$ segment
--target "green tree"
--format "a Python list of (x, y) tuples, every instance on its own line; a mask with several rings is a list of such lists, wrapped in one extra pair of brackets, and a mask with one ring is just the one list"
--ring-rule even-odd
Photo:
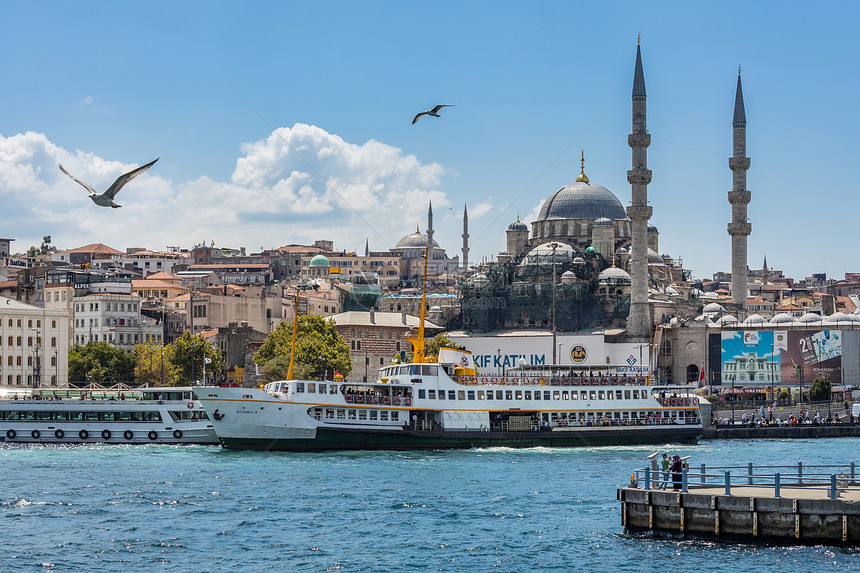
[[(172, 343), (165, 347), (166, 369), (169, 363), (170, 379), (165, 374), (165, 383), (169, 385), (187, 385), (196, 379), (201, 379), (204, 371), (204, 362), (206, 373), (219, 373), (223, 363), (222, 355), (201, 337), (193, 335), (186, 330), (181, 336)], [(207, 358), (210, 362), (205, 362)]]
[[(299, 316), (295, 353), (294, 377), (312, 380), (330, 379), (336, 371), (345, 377), (352, 371), (352, 365), (349, 348), (346, 342), (337, 330), (334, 321), (313, 315)], [(289, 364), (293, 327), (292, 322), (281, 322), (267, 337), (260, 349), (254, 356), (254, 361), (264, 369), (269, 362), (279, 357), (286, 359), (287, 369)], [(276, 379), (285, 379), (287, 373), (277, 370)], [(282, 368), (283, 359), (271, 367), (274, 372), (276, 367)]]
[(135, 358), (133, 353), (110, 345), (106, 342), (91, 342), (84, 346), (76, 346), (69, 352), (69, 381), (73, 383), (102, 382), (120, 382), (129, 383), (134, 379)]
[(831, 383), (829, 379), (824, 377), (819, 376), (814, 379), (809, 390), (809, 400), (812, 402), (828, 401), (831, 397)]
[(153, 342), (135, 345), (134, 349), (135, 359), (135, 367), (134, 371), (136, 383), (140, 385), (150, 385), (152, 386), (166, 384), (173, 379), (172, 368), (172, 364), (166, 359), (164, 350), (160, 344)]
[(425, 356), (431, 356), (438, 357), (439, 350), (443, 347), (453, 348), (454, 349), (464, 350), (466, 348), (450, 340), (445, 333), (439, 333), (433, 338), (425, 342)]

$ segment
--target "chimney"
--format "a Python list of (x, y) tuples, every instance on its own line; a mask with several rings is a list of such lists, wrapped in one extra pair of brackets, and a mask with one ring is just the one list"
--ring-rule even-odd
[(407, 325), (407, 317), (405, 305), (402, 310), (402, 321), (403, 325)]
[(375, 324), (375, 313), (374, 308), (371, 308), (370, 311), (370, 320), (371, 324)]

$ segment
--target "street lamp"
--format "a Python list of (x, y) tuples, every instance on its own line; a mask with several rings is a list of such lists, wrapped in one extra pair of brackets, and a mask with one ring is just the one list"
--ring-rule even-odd
[(38, 388), (41, 386), (40, 381), (40, 358), (39, 354), (40, 342), (40, 330), (31, 328), (30, 330), (36, 333), (35, 343), (33, 349), (34, 356), (33, 367), (33, 387)]

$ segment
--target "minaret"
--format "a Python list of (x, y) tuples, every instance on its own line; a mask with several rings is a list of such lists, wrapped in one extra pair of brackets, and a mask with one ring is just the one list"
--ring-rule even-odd
[(726, 228), (732, 239), (731, 255), (732, 259), (731, 265), (732, 279), (731, 291), (732, 303), (743, 306), (746, 302), (748, 291), (747, 240), (751, 232), (751, 225), (747, 219), (747, 209), (751, 196), (746, 187), (746, 173), (751, 161), (746, 155), (746, 122), (739, 66), (733, 121), (733, 156), (728, 160), (733, 176), (732, 190), (727, 194), (732, 210), (732, 220)]
[(467, 207), (468, 206), (464, 205), (463, 228), (463, 232), (462, 237), (463, 241), (462, 252), (462, 266), (464, 271), (467, 271), (469, 266), (468, 259), (469, 248), (468, 243), (469, 236), (468, 227), (468, 218)]
[(766, 258), (766, 254), (764, 257), (762, 272), (762, 284), (766, 286), (769, 282), (769, 271)]
[(433, 219), (432, 206), (432, 202), (430, 202), (428, 212), (428, 227), (427, 231), (428, 243), (431, 247), (431, 252), (433, 248), (433, 233), (434, 235), (433, 226)]
[(632, 95), (632, 132), (628, 137), (628, 143), (632, 150), (632, 169), (628, 171), (627, 177), (632, 189), (632, 201), (626, 212), (632, 222), (631, 275), (631, 300), (627, 326), (628, 339), (645, 342), (651, 338), (651, 318), (648, 299), (647, 234), (648, 221), (652, 214), (652, 207), (648, 206), (647, 187), (653, 174), (647, 168), (647, 151), (651, 137), (646, 128), (646, 93), (640, 46), (638, 41)]

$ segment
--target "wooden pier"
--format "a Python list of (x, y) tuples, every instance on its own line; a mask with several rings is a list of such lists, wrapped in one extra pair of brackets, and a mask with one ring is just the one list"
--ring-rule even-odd
[[(650, 470), (638, 470), (632, 475), (631, 485), (618, 490), (618, 499), (622, 505), (622, 523), (627, 533), (644, 533), (680, 537), (720, 539), (750, 543), (818, 544), (860, 546), (860, 492), (852, 464), (848, 466), (802, 466), (760, 467), (706, 468), (702, 467), (702, 472), (685, 470), (678, 491), (673, 491), (671, 482), (666, 490), (657, 489), (662, 482), (662, 472), (657, 473), (658, 479), (653, 481)], [(783, 471), (763, 473), (775, 469)]]

